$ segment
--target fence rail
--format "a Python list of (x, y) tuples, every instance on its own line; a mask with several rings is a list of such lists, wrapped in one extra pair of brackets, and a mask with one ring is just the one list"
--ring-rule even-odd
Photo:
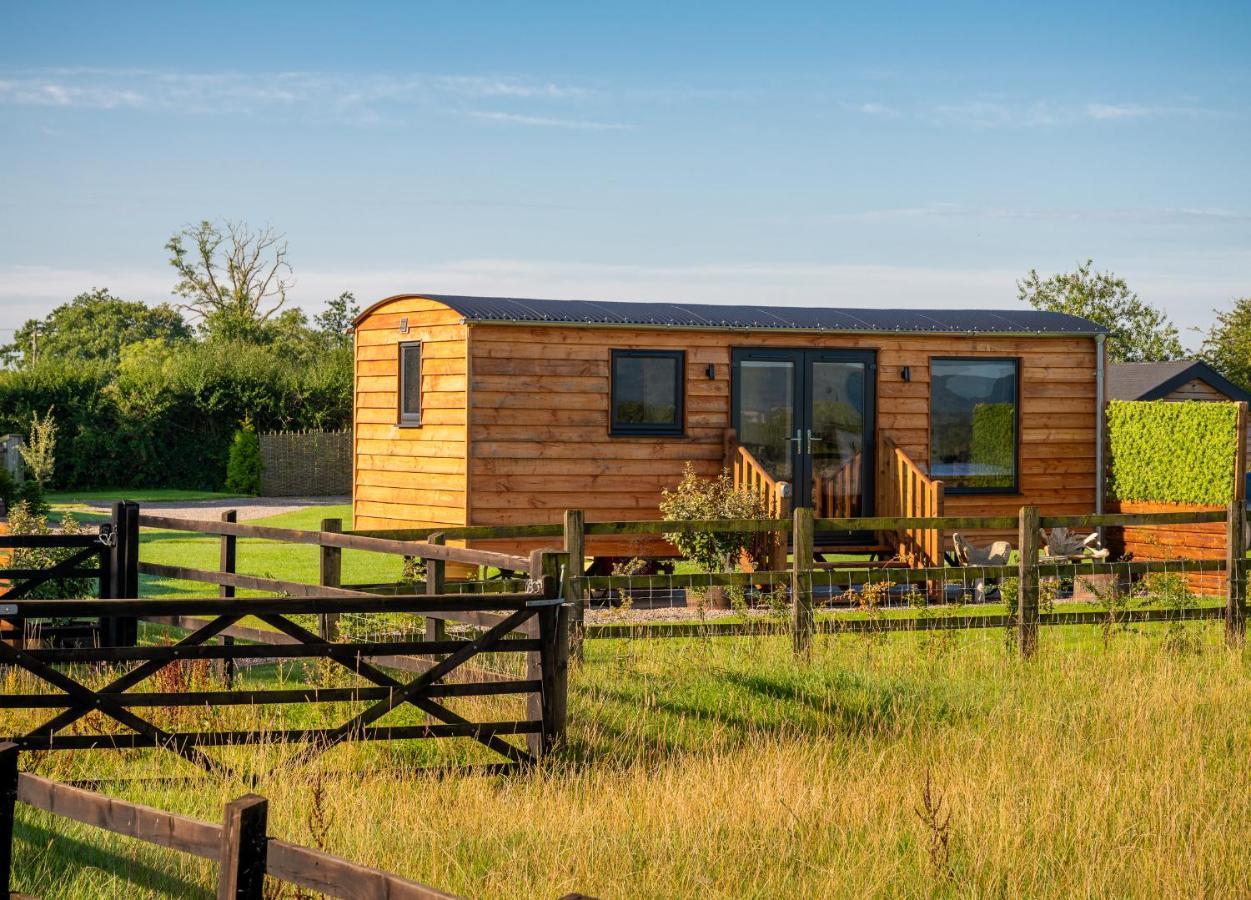
[(267, 800), (248, 794), (225, 805), (222, 824), (205, 822), (18, 771), (18, 745), (0, 743), (0, 897), (11, 895), (14, 827), (18, 803), (64, 818), (170, 850), (218, 862), (217, 897), (222, 900), (262, 900), (265, 876), (332, 897), (372, 900), (455, 900), (453, 895), (385, 871), (357, 864), (326, 852), (289, 843), (267, 834)]

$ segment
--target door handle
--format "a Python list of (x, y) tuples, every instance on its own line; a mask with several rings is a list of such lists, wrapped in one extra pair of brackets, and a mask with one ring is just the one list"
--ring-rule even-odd
[(794, 437), (787, 439), (796, 445), (796, 453), (803, 456), (804, 450), (804, 443), (803, 432), (797, 428)]
[(825, 441), (820, 437), (814, 437), (811, 428), (807, 432), (807, 453), (810, 457), (812, 454), (812, 445), (814, 441), (818, 443)]

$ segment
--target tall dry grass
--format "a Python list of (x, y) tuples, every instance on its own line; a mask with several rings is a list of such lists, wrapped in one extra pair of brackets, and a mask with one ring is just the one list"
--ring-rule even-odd
[[(1117, 635), (1105, 647), (1095, 630), (1045, 630), (1040, 656), (1029, 663), (1012, 657), (998, 634), (821, 638), (808, 662), (793, 661), (785, 638), (594, 643), (574, 676), (568, 748), (538, 770), (511, 778), (435, 777), (410, 771), (428, 756), (410, 746), (343, 746), (310, 766), (279, 769), (254, 787), (271, 800), (271, 832), (473, 897), (556, 897), (574, 889), (602, 897), (927, 897), (1238, 896), (1251, 886), (1251, 860), (1241, 844), (1251, 831), (1251, 685), (1245, 657), (1219, 646), (1219, 626), (1209, 625), (1197, 652), (1169, 650), (1159, 631)], [(45, 897), (205, 895), (214, 876), (210, 866), (27, 811), (19, 824), (18, 887)], [(192, 785), (134, 784), (107, 788), (129, 798), (210, 819), (247, 784), (201, 780)], [(59, 777), (188, 773), (167, 755), (92, 753), (37, 760)], [(280, 750), (265, 748), (250, 755), (259, 768)]]

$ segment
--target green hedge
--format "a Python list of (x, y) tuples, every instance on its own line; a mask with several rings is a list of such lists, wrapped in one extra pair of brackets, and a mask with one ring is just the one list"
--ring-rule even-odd
[(314, 429), (337, 430), (351, 426), (351, 349), (332, 350), (310, 359), (296, 360), (267, 347), (209, 342), (175, 347), (140, 347), (116, 365), (100, 362), (49, 360), (31, 368), (0, 372), (0, 432), (28, 433), (31, 416), (52, 409), (59, 428), (53, 488), (60, 490), (119, 488), (173, 488), (220, 490), (224, 484), (230, 445), (236, 429), (249, 417), (258, 431)]
[(1237, 448), (1236, 404), (1212, 402), (1112, 401), (1107, 406), (1107, 421), (1110, 471), (1109, 493), (1116, 500), (1222, 505), (1231, 501)]

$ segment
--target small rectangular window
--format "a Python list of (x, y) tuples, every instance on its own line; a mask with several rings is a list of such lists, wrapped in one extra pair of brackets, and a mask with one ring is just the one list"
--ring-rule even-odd
[(415, 342), (399, 344), (399, 424), (411, 426), (421, 425), (421, 343)]
[(956, 493), (1015, 493), (1018, 487), (1018, 396), (1019, 364), (1016, 359), (933, 358), (931, 362), (930, 475), (944, 482), (945, 490)]
[(611, 433), (615, 435), (681, 435), (683, 431), (683, 402), (685, 375), (685, 351), (639, 350), (613, 350), (611, 377)]

